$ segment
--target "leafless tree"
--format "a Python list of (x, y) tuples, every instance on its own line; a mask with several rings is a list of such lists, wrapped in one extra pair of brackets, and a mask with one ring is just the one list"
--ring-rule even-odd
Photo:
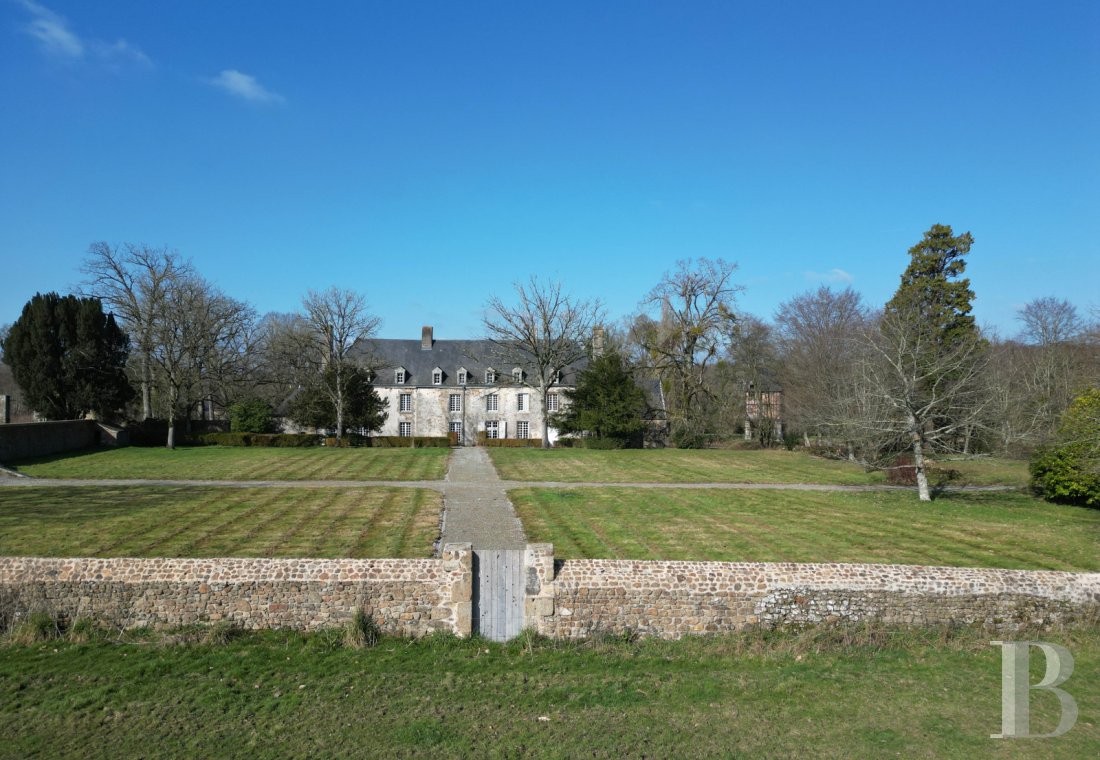
[(980, 415), (987, 400), (982, 379), (986, 363), (984, 343), (976, 334), (964, 336), (945, 344), (934, 331), (927, 329), (922, 316), (917, 310), (896, 309), (885, 313), (866, 337), (866, 350), (859, 363), (859, 404), (863, 407), (857, 421), (865, 435), (884, 440), (905, 436), (913, 455), (920, 501), (931, 501), (925, 458), (931, 449), (949, 450), (955, 447), (960, 433)]
[(141, 391), (143, 420), (152, 416), (152, 369), (153, 335), (156, 330), (155, 323), (166, 307), (169, 292), (175, 284), (194, 274), (193, 267), (175, 251), (165, 248), (153, 248), (143, 244), (126, 244), (114, 247), (104, 241), (91, 244), (81, 269), (86, 278), (80, 289), (82, 294), (100, 298), (115, 315), (131, 338), (138, 366), (136, 374)]
[(1025, 342), (1042, 346), (1046, 346), (1074, 341), (1081, 337), (1085, 329), (1085, 324), (1078, 314), (1075, 306), (1067, 300), (1053, 297), (1043, 297), (1032, 300), (1018, 310), (1018, 317), (1023, 324), (1021, 339)]
[(174, 449), (176, 439), (176, 417), (184, 412), (189, 420), (194, 403), (209, 396), (211, 385), (242, 369), (248, 349), (244, 342), (254, 316), (250, 306), (226, 296), (200, 277), (193, 275), (173, 281), (160, 302), (160, 308), (153, 316), (149, 332), (150, 357), (153, 383), (162, 390), (165, 415), (168, 421), (167, 448)]
[(849, 459), (857, 459), (857, 438), (852, 423), (866, 403), (856, 384), (858, 359), (866, 346), (862, 339), (869, 325), (869, 311), (856, 291), (850, 288), (837, 291), (824, 286), (815, 291), (808, 291), (780, 305), (776, 313), (775, 320), (784, 391), (785, 419), (800, 427), (808, 445), (810, 433), (814, 434), (819, 444), (827, 443), (846, 452)]
[(735, 391), (727, 396), (727, 405), (735, 409), (747, 428), (746, 441), (751, 433), (762, 446), (771, 446), (777, 434), (778, 415), (782, 410), (774, 408), (777, 399), (772, 394), (779, 390), (776, 379), (778, 360), (773, 328), (765, 322), (751, 315), (742, 315), (733, 325), (729, 337), (728, 356), (736, 383)]
[[(599, 301), (577, 299), (563, 292), (560, 282), (540, 282), (533, 276), (528, 283), (514, 283), (516, 301), (509, 305), (496, 295), (489, 299), (483, 324), (495, 361), (500, 363), (505, 380), (531, 388), (539, 397), (542, 416), (542, 447), (550, 446), (548, 396), (563, 371), (587, 355), (593, 329), (600, 321), (601, 307)], [(518, 376), (511, 373), (512, 368), (519, 368)]]
[(380, 319), (368, 312), (365, 296), (351, 290), (334, 287), (322, 291), (309, 291), (303, 300), (303, 312), (300, 321), (291, 323), (285, 339), (296, 344), (299, 353), (298, 366), (311, 374), (331, 401), (336, 413), (336, 436), (343, 437), (346, 405), (347, 375), (357, 363), (370, 366), (369, 339), (373, 337), (381, 323)]
[(704, 433), (706, 423), (699, 413), (710, 397), (707, 379), (708, 371), (717, 361), (736, 321), (734, 308), (736, 297), (744, 288), (731, 282), (737, 265), (720, 259), (679, 260), (675, 270), (667, 273), (642, 303), (643, 308), (660, 311), (660, 319), (644, 317), (636, 322), (637, 334), (649, 367), (658, 372), (668, 391), (669, 411), (674, 438), (683, 443)]

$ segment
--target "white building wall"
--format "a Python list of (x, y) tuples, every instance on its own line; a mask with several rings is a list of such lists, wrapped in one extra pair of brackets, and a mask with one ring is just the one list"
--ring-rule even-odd
[[(463, 423), (464, 441), (466, 445), (476, 445), (478, 433), (485, 430), (487, 421), (497, 421), (500, 426), (500, 437), (517, 438), (517, 422), (528, 421), (529, 438), (542, 438), (543, 420), (538, 390), (513, 385), (425, 386), (375, 386), (379, 395), (388, 402), (388, 417), (378, 435), (399, 436), (399, 422), (410, 422), (414, 436), (446, 436), (451, 422)], [(412, 395), (412, 407), (410, 412), (400, 412), (400, 396), (404, 392)], [(499, 396), (498, 411), (488, 411), (486, 397), (495, 393)], [(460, 395), (460, 411), (449, 412), (450, 394)], [(528, 408), (525, 412), (518, 409), (520, 393), (528, 395)], [(556, 429), (550, 428), (551, 443), (558, 438)], [(551, 392), (558, 393), (559, 402), (564, 404), (564, 397), (559, 389)]]

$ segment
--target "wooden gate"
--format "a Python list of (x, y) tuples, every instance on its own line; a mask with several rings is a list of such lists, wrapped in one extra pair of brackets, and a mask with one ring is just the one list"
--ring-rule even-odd
[(472, 618), (473, 632), (494, 641), (508, 641), (522, 631), (525, 593), (524, 574), (524, 549), (498, 550), (474, 549), (473, 554), (473, 572), (477, 580), (473, 588), (473, 611)]

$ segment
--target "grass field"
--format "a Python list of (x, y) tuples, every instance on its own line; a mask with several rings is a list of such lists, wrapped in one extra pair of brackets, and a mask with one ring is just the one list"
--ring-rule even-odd
[(860, 562), (1100, 571), (1100, 510), (1053, 505), (1016, 493), (960, 493), (945, 495), (928, 504), (919, 503), (913, 494), (901, 492), (849, 493), (796, 491), (631, 489), (625, 488), (519, 489), (509, 492), (531, 542), (552, 542), (559, 558), (597, 558), (793, 562)]
[[(30, 646), (0, 645), (0, 757), (75, 756), (86, 758), (151, 757), (453, 757), (530, 755), (544, 757), (908, 757), (1087, 758), (1100, 752), (1100, 631), (1083, 629), (1030, 636), (1066, 645), (1076, 660), (1075, 674), (1062, 686), (1078, 703), (1080, 718), (1071, 732), (1057, 739), (992, 740), (1001, 727), (1001, 654), (989, 641), (996, 635), (969, 630), (893, 633), (876, 629), (818, 629), (810, 632), (664, 641), (571, 643), (519, 640), (506, 646), (447, 638), (407, 641), (385, 639), (373, 649), (341, 649), (330, 636), (272, 632), (248, 635), (225, 644), (167, 644), (153, 637), (141, 643), (73, 643), (50, 641)], [(1051, 731), (1058, 719), (1057, 701), (1050, 693), (1031, 692), (1032, 732)], [(1031, 683), (1041, 678), (1043, 657), (1033, 655)]]
[(437, 448), (411, 449), (335, 448), (261, 448), (212, 446), (208, 447), (182, 447), (175, 450), (135, 447), (105, 450), (90, 450), (29, 460), (15, 464), (19, 471), (30, 476), (49, 478), (95, 479), (133, 478), (138, 479), (257, 480), (437, 480), (443, 478), (449, 449)]
[[(866, 472), (857, 464), (812, 456), (802, 451), (768, 450), (681, 450), (673, 449), (613, 450), (494, 448), (489, 451), (502, 479), (524, 481), (639, 483), (804, 483), (850, 485), (873, 485), (887, 482), (882, 472)], [(944, 461), (930, 468), (932, 481), (955, 485), (1007, 485), (1021, 487), (1027, 484), (1027, 462), (993, 458), (980, 459)], [(956, 474), (951, 480), (944, 477), (944, 470), (954, 470)]]
[(162, 487), (154, 488), (130, 487), (0, 488), (0, 556), (165, 557), (257, 556), (270, 557), (430, 557), (438, 534), (442, 498), (436, 492), (420, 489), (376, 488), (351, 489)]

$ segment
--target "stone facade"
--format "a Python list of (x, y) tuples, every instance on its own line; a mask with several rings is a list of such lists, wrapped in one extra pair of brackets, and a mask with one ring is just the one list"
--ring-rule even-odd
[(470, 589), (472, 581), (472, 555), (468, 546), (449, 545), (440, 559), (405, 560), (399, 559), (329, 560), (297, 559), (95, 559), (0, 558), (0, 590), (17, 612), (43, 609), (70, 619), (89, 617), (125, 627), (165, 627), (228, 621), (249, 629), (268, 628), (315, 629), (334, 626), (350, 619), (358, 608), (370, 613), (388, 633), (416, 636), (439, 630), (465, 635), (470, 632)]
[[(556, 561), (551, 544), (529, 544), (525, 552), (525, 627), (554, 638), (580, 638), (600, 633), (634, 632), (668, 639), (694, 634), (737, 632), (752, 627), (778, 628), (844, 621), (879, 621), (895, 625), (977, 624), (1005, 632), (1026, 625), (1045, 626), (1100, 616), (1100, 574), (891, 565), (576, 560)], [(73, 619), (86, 615), (126, 627), (161, 627), (229, 621), (247, 628), (315, 629), (342, 624), (360, 608), (371, 614), (390, 633), (414, 636), (445, 630), (464, 637), (472, 632), (474, 583), (471, 545), (448, 544), (439, 559), (406, 560), (218, 559), (74, 559), (0, 558), (0, 599), (4, 614), (42, 609)]]
[(541, 547), (532, 558), (540, 583), (538, 589), (529, 584), (529, 627), (554, 638), (580, 638), (599, 632), (633, 631), (645, 635), (676, 639), (686, 634), (735, 632), (750, 627), (776, 628), (839, 621), (876, 621), (904, 625), (981, 624), (1006, 631), (1027, 624), (1048, 625), (1100, 613), (1100, 574), (890, 565), (567, 560), (558, 564), (551, 584), (544, 583), (545, 568), (553, 563), (551, 549)]
[[(431, 326), (424, 326), (421, 341), (376, 339), (361, 347), (362, 361), (370, 364), (374, 388), (388, 404), (388, 416), (378, 435), (391, 436), (404, 435), (442, 437), (453, 431), (459, 433), (462, 445), (476, 445), (479, 433), (489, 433), (490, 437), (541, 439), (546, 424), (539, 389), (524, 384), (530, 380), (528, 369), (519, 365), (516, 359), (501, 357), (499, 348), (487, 340), (436, 340)], [(573, 387), (577, 367), (567, 367), (549, 392), (550, 412), (566, 403), (562, 391)], [(550, 441), (557, 440), (557, 431), (550, 427)]]

